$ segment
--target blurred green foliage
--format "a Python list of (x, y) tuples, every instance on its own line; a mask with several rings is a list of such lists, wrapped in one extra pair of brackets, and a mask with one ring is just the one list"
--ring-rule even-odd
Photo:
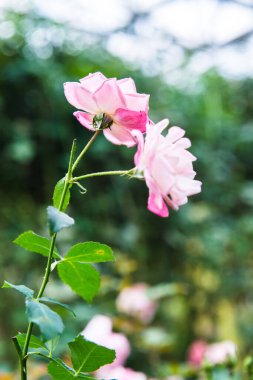
[[(72, 140), (77, 136), (79, 151), (91, 135), (72, 116), (73, 108), (66, 102), (63, 92), (63, 81), (76, 81), (90, 72), (101, 71), (107, 76), (125, 77), (130, 75), (136, 81), (138, 92), (150, 93), (150, 116), (155, 122), (169, 116), (172, 125), (179, 125), (185, 129), (192, 142), (191, 152), (198, 157), (195, 167), (198, 179), (203, 182), (203, 191), (177, 212), (172, 211), (169, 219), (162, 219), (146, 211), (147, 190), (143, 182), (121, 178), (102, 178), (82, 182), (88, 191), (83, 196), (73, 187), (71, 209), (67, 212), (76, 219), (76, 227), (61, 234), (58, 245), (65, 253), (74, 241), (94, 240), (113, 246), (117, 259), (115, 265), (100, 266), (104, 274), (100, 295), (93, 306), (87, 306), (59, 283), (56, 275), (51, 283), (50, 295), (73, 304), (78, 317), (74, 319), (67, 313), (62, 313), (67, 327), (62, 341), (66, 342), (83, 329), (90, 316), (97, 312), (115, 314), (115, 297), (124, 284), (143, 281), (153, 285), (160, 283), (178, 283), (187, 291), (178, 291), (161, 299), (160, 306), (152, 326), (145, 331), (118, 316), (116, 326), (127, 334), (134, 346), (128, 365), (154, 376), (166, 376), (173, 363), (185, 361), (189, 344), (196, 339), (204, 339), (210, 342), (229, 338), (239, 344), (240, 354), (251, 353), (253, 336), (253, 159), (253, 79), (231, 80), (223, 79), (214, 69), (190, 84), (182, 78), (181, 88), (170, 86), (160, 77), (148, 77), (111, 55), (96, 42), (83, 40), (81, 45), (79, 35), (34, 14), (22, 14), (8, 13), (2, 21), (14, 27), (13, 33), (0, 39), (0, 101), (1, 135), (0, 148), (1, 162), (0, 279), (37, 289), (43, 276), (44, 258), (29, 253), (11, 243), (23, 231), (31, 229), (48, 237), (46, 222), (46, 206), (50, 204), (55, 183), (65, 175)], [(26, 322), (22, 299), (10, 290), (2, 290), (0, 296), (0, 364), (13, 368), (16, 360), (10, 337), (19, 331), (25, 332)], [(88, 153), (79, 174), (95, 171), (132, 168), (135, 149), (114, 146), (100, 136)], [(38, 31), (46, 33), (46, 42), (40, 43)]]

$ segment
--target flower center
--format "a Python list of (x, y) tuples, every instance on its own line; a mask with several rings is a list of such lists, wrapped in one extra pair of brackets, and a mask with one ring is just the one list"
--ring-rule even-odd
[(113, 124), (113, 120), (110, 115), (109, 115), (105, 113), (98, 113), (100, 114), (96, 114), (93, 118), (93, 123), (92, 121), (93, 126), (95, 129), (100, 130), (108, 128)]

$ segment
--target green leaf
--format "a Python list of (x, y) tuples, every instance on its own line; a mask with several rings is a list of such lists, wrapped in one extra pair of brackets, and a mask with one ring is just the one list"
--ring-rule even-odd
[(83, 374), (76, 375), (75, 371), (64, 363), (58, 359), (57, 361), (52, 361), (48, 366), (48, 372), (52, 377), (53, 380), (68, 380), (81, 379), (94, 380), (94, 378)]
[(74, 372), (67, 368), (68, 367), (61, 364), (58, 362), (50, 362), (50, 363), (48, 366), (48, 372), (52, 377), (53, 380), (72, 380), (76, 377), (74, 377)]
[(115, 351), (86, 340), (80, 335), (73, 342), (69, 343), (69, 347), (71, 351), (71, 357), (74, 369), (75, 369), (78, 375), (81, 372), (92, 372), (96, 370), (100, 367), (106, 364), (112, 363), (115, 358)]
[[(48, 257), (51, 243), (49, 239), (46, 238), (36, 234), (32, 231), (26, 231), (17, 237), (13, 242), (14, 243), (29, 251), (30, 251), (41, 254), (42, 255)], [(54, 248), (53, 258), (60, 258), (60, 256), (56, 248)]]
[[(49, 353), (49, 351), (46, 346), (40, 339), (33, 335), (31, 335), (31, 339), (30, 337), (28, 352), (39, 353), (45, 354), (48, 355)], [(18, 334), (16, 337), (18, 341), (20, 348), (23, 350), (25, 343), (26, 338), (26, 334)]]
[(53, 234), (59, 232), (61, 229), (69, 227), (73, 225), (74, 223), (74, 219), (52, 206), (48, 206), (47, 210), (48, 216), (49, 225), (50, 233)]
[(74, 262), (90, 263), (114, 261), (114, 258), (113, 253), (110, 247), (104, 244), (102, 244), (94, 242), (86, 242), (84, 243), (79, 243), (75, 245), (72, 247), (64, 258), (65, 261)]
[(83, 298), (89, 303), (90, 303), (97, 292), (98, 292), (100, 283), (100, 277), (98, 272), (92, 265), (75, 262), (62, 261), (58, 264), (57, 269), (58, 267), (58, 273), (62, 281), (71, 287), (71, 289)]
[(38, 325), (42, 334), (47, 341), (62, 333), (64, 326), (61, 317), (47, 306), (35, 300), (28, 299), (26, 302), (27, 309), (27, 313), (29, 322), (32, 322)]
[[(53, 197), (53, 204), (55, 208), (59, 209), (60, 204), (62, 195), (64, 188), (65, 182), (65, 178), (61, 178), (57, 183), (54, 190)], [(62, 211), (65, 211), (68, 206), (70, 199), (70, 191), (69, 189), (71, 188), (72, 184), (68, 187), (68, 189), (66, 193), (62, 208)]]
[(33, 290), (29, 288), (24, 285), (14, 285), (6, 281), (4, 281), (2, 288), (12, 288), (16, 290), (22, 294), (26, 297), (31, 298), (33, 297), (34, 292)]
[(60, 306), (71, 312), (74, 316), (76, 316), (74, 312), (71, 307), (66, 304), (60, 302), (52, 298), (48, 297), (42, 297), (38, 299), (40, 300), (38, 301), (43, 302), (53, 304)]
[(50, 353), (50, 356), (52, 356), (52, 354), (56, 347), (58, 346), (60, 338), (61, 337), (57, 336), (52, 339), (46, 342), (45, 344)]

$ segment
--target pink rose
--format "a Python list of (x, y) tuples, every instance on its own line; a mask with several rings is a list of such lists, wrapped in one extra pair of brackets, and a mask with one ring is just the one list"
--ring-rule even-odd
[(147, 380), (147, 378), (145, 374), (141, 372), (137, 372), (129, 368), (119, 367), (113, 368), (109, 371), (102, 370), (107, 366), (103, 367), (97, 371), (96, 376), (97, 379), (109, 380), (113, 379), (126, 380)]
[(190, 346), (188, 352), (188, 358), (189, 364), (190, 364), (197, 367), (200, 366), (203, 360), (205, 352), (207, 347), (207, 343), (205, 341), (199, 340), (195, 340)]
[(209, 364), (213, 365), (225, 363), (227, 360), (236, 358), (236, 345), (231, 341), (226, 341), (210, 344), (209, 345), (204, 341), (199, 340), (192, 343), (189, 349), (188, 358), (189, 363), (195, 366), (199, 366), (206, 360)]
[(116, 300), (116, 305), (119, 311), (135, 317), (142, 321), (144, 323), (149, 323), (152, 319), (155, 313), (157, 308), (157, 304), (155, 301), (151, 300), (147, 293), (148, 285), (141, 283), (137, 283), (130, 287), (127, 287), (122, 290)]
[(132, 129), (137, 129), (142, 133), (146, 131), (146, 125), (148, 121), (148, 111), (149, 95), (137, 93), (134, 81), (130, 78), (118, 80), (115, 78), (107, 78), (102, 74), (98, 72), (89, 75), (81, 79), (80, 82), (68, 82), (64, 84), (64, 89), (65, 95), (69, 103), (78, 109), (82, 110), (74, 113), (79, 122), (88, 129), (94, 131), (101, 127), (106, 138), (111, 142), (118, 145), (122, 144), (130, 147), (136, 144), (135, 140), (131, 134)]
[(236, 345), (231, 341), (222, 341), (224, 342), (215, 343), (208, 345), (204, 354), (204, 359), (213, 365), (220, 364), (224, 363), (230, 359), (235, 359), (236, 357)]
[(81, 334), (87, 339), (97, 344), (102, 345), (108, 348), (116, 350), (116, 358), (113, 363), (103, 366), (103, 370), (108, 370), (112, 368), (124, 365), (126, 360), (130, 353), (130, 345), (127, 338), (123, 334), (117, 333), (112, 332), (112, 322), (110, 318), (106, 316), (102, 315), (97, 315), (93, 317)]
[(146, 140), (138, 130), (132, 132), (138, 142), (138, 149), (135, 155), (135, 164), (138, 170), (138, 174), (143, 175), (149, 189), (148, 208), (150, 211), (162, 217), (167, 217), (169, 214), (168, 206), (174, 209), (177, 209), (188, 201), (188, 196), (201, 192), (201, 182), (194, 179), (196, 173), (193, 169), (192, 162), (197, 159), (187, 150), (191, 145), (189, 138), (184, 138), (185, 130), (175, 126), (170, 128), (166, 136), (162, 136), (162, 132), (168, 124), (168, 120), (166, 119), (153, 126), (147, 126)]

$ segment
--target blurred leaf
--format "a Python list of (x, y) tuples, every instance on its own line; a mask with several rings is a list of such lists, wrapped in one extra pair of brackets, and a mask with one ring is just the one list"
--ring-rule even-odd
[(165, 297), (174, 296), (180, 294), (186, 294), (187, 292), (187, 286), (184, 284), (174, 284), (176, 283), (169, 284), (163, 283), (165, 284), (159, 284), (151, 287), (146, 291), (148, 296), (152, 299), (159, 299)]
[[(31, 339), (30, 337), (28, 352), (41, 353), (48, 355), (49, 353), (49, 351), (46, 346), (40, 339), (33, 335), (31, 335)], [(21, 348), (23, 350), (25, 344), (26, 338), (26, 334), (18, 334), (16, 337)]]
[(69, 311), (75, 316), (76, 316), (74, 312), (70, 306), (66, 304), (60, 302), (52, 298), (46, 297), (42, 297), (38, 299), (41, 302), (49, 303), (60, 306)]
[(113, 362), (115, 358), (115, 351), (86, 340), (81, 336), (79, 335), (74, 341), (68, 344), (71, 351), (71, 357), (73, 366), (77, 373), (84, 372), (92, 372), (96, 370), (102, 366)]
[(62, 212), (58, 210), (54, 207), (52, 206), (48, 206), (47, 210), (48, 216), (49, 225), (50, 233), (53, 234), (59, 232), (61, 229), (69, 227), (73, 225), (74, 223), (74, 219), (69, 216), (65, 213)]
[(24, 285), (14, 285), (6, 281), (4, 281), (2, 288), (12, 288), (16, 290), (22, 294), (29, 298), (32, 298), (34, 293), (34, 291), (33, 290), (29, 288)]
[(100, 262), (106, 262), (115, 260), (113, 253), (110, 247), (104, 244), (93, 242), (86, 242), (84, 243), (79, 243), (73, 246), (69, 251), (64, 258), (64, 261), (73, 262), (91, 263)]
[[(12, 242), (22, 247), (23, 248), (32, 252), (38, 253), (46, 257), (48, 257), (51, 243), (50, 240), (37, 234), (36, 234), (32, 231), (26, 231), (17, 237), (17, 238)], [(60, 256), (57, 250), (57, 248), (54, 248), (53, 258), (60, 258)]]
[(64, 326), (61, 317), (47, 306), (37, 301), (28, 299), (26, 302), (27, 309), (27, 313), (29, 322), (32, 322), (38, 325), (42, 334), (47, 341), (62, 333)]
[[(64, 189), (65, 181), (65, 177), (58, 181), (55, 187), (53, 197), (53, 204), (55, 208), (59, 209), (59, 207), (61, 200), (62, 194)], [(68, 206), (70, 199), (70, 188), (72, 185), (68, 188), (68, 189), (66, 193), (62, 208), (62, 211), (65, 211)]]
[(71, 287), (72, 290), (83, 298), (89, 303), (92, 302), (93, 298), (99, 289), (100, 281), (100, 277), (98, 272), (92, 265), (75, 262), (61, 261), (57, 267), (59, 275), (62, 281)]

